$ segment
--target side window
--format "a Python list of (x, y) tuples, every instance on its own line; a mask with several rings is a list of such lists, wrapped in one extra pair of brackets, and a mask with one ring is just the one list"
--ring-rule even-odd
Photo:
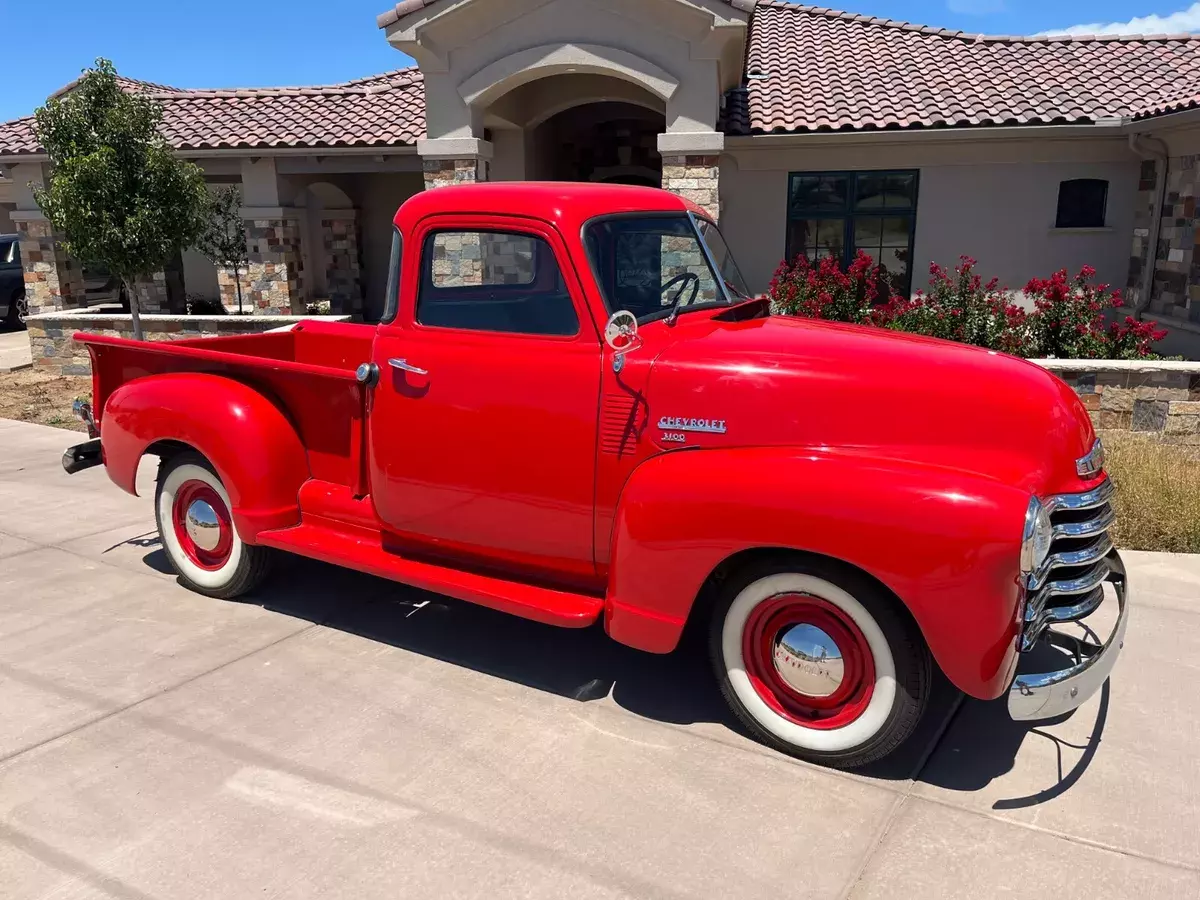
[(572, 336), (579, 332), (579, 319), (550, 245), (537, 236), (502, 231), (439, 231), (427, 236), (423, 250), (421, 275), (416, 314), (417, 321), (426, 326), (533, 335)]
[(393, 236), (382, 319), (383, 322), (392, 322), (398, 313), (401, 266), (403, 255), (403, 238), (399, 229), (394, 229)]
[(1107, 198), (1109, 185), (1109, 181), (1098, 179), (1077, 179), (1064, 181), (1060, 184), (1055, 228), (1097, 228), (1105, 226)]
[(0, 241), (0, 264), (12, 265), (20, 262), (18, 254), (19, 244), (15, 241)]

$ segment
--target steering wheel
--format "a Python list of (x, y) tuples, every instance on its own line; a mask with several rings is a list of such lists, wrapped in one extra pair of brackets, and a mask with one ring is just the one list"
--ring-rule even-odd
[[(674, 299), (671, 303), (672, 306), (693, 304), (697, 298), (701, 285), (701, 279), (695, 272), (685, 271), (672, 278), (661, 287), (660, 294), (664, 296), (678, 284), (678, 289)], [(688, 282), (691, 282), (691, 293), (686, 304), (678, 304), (687, 288)]]

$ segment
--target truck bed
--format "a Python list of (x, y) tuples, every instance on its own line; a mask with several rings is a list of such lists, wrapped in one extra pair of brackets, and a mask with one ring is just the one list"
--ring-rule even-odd
[(94, 410), (102, 430), (105, 403), (114, 391), (131, 380), (167, 373), (205, 373), (231, 378), (253, 387), (281, 407), (296, 426), (308, 451), (312, 477), (353, 487), (361, 480), (366, 400), (354, 374), (358, 366), (370, 358), (375, 329), (367, 325), (302, 321), (288, 330), (252, 335), (151, 342), (77, 332), (73, 340), (87, 347), (92, 358)]

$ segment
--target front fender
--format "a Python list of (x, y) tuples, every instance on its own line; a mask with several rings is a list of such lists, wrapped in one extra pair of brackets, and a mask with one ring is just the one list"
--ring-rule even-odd
[(307, 456), (296, 430), (280, 408), (253, 388), (231, 379), (209, 374), (182, 373), (155, 375), (133, 380), (116, 389), (106, 402), (101, 422), (101, 438), (107, 472), (114, 484), (135, 495), (138, 463), (151, 445), (167, 439), (191, 446), (211, 462), (229, 493), (235, 527), (244, 541), (254, 543), (260, 531), (300, 524), (299, 488), (310, 477)]
[(970, 472), (875, 457), (864, 451), (815, 451), (780, 448), (670, 452), (648, 460), (633, 473), (622, 494), (615, 523), (606, 611), (608, 632), (619, 641), (658, 653), (674, 650), (700, 588), (717, 566), (739, 552), (765, 547), (798, 550), (842, 560), (868, 573), (896, 594), (912, 614), (939, 665), (957, 687), (979, 698), (999, 697), (1011, 679), (1016, 658), (1019, 551), (1028, 493)]

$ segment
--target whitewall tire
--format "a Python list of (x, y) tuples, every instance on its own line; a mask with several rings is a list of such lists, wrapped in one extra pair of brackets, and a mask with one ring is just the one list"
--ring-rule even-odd
[(210, 596), (228, 599), (245, 593), (257, 585), (266, 574), (269, 558), (267, 549), (246, 545), (237, 533), (231, 516), (232, 505), (227, 491), (212, 467), (201, 455), (189, 452), (164, 460), (160, 467), (155, 503), (156, 518), (164, 551), (183, 583), (193, 590)]
[(791, 755), (839, 768), (860, 767), (890, 754), (910, 736), (923, 714), (931, 684), (930, 658), (917, 629), (892, 596), (858, 572), (830, 563), (798, 557), (753, 567), (730, 579), (720, 595), (710, 628), (711, 655), (721, 689), (732, 710), (755, 737)]

